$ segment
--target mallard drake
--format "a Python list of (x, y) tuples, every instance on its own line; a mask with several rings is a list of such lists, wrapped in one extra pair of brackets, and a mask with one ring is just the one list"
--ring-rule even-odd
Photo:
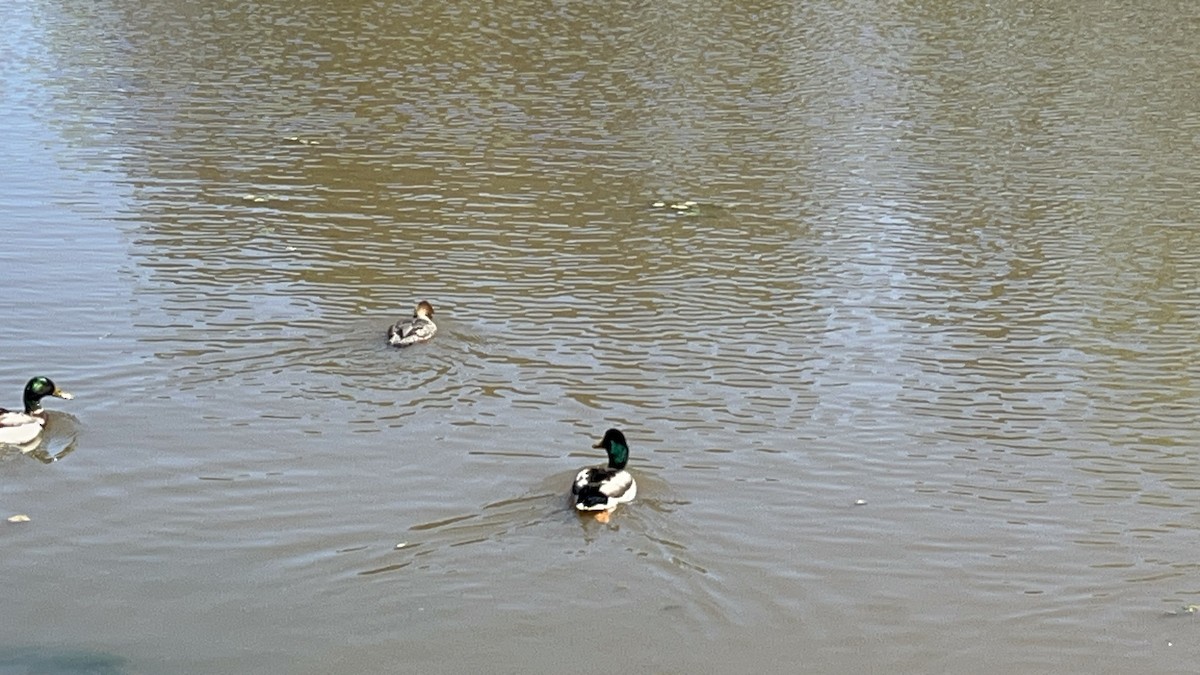
[(404, 347), (431, 339), (436, 334), (437, 328), (432, 319), (434, 312), (433, 306), (427, 301), (422, 300), (418, 303), (410, 320), (400, 320), (388, 329), (388, 342), (391, 346)]
[(29, 380), (24, 390), (24, 412), (18, 412), (0, 408), (0, 444), (20, 445), (30, 443), (40, 436), (46, 424), (46, 415), (39, 402), (47, 395), (65, 399), (73, 399), (72, 395), (59, 389), (48, 377), (38, 376)]
[(572, 492), (575, 508), (580, 511), (594, 513), (599, 521), (607, 522), (610, 512), (616, 508), (618, 504), (630, 502), (635, 498), (638, 489), (633, 476), (625, 469), (630, 451), (625, 437), (620, 430), (612, 428), (607, 430), (601, 441), (595, 444), (593, 448), (603, 448), (608, 455), (608, 465), (585, 468), (576, 475), (572, 487)]

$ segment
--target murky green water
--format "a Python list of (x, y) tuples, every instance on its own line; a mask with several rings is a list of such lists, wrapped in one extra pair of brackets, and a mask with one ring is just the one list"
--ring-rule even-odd
[[(1179, 608), (1200, 602), (1199, 345), (1200, 11), (1190, 3), (575, 3), (445, 4), (15, 0), (0, 16), (0, 285), (0, 405), (16, 407), (28, 377), (46, 373), (78, 398), (54, 402), (46, 446), (35, 453), (0, 452), (0, 516), (28, 514), (30, 523), (0, 523), (0, 672), (210, 673), (611, 672), (614, 662), (637, 672), (1192, 672), (1200, 655), (1200, 625)], [(573, 472), (600, 457), (589, 447), (609, 425), (627, 431), (640, 497), (605, 525), (580, 521), (565, 505)], [(438, 306), (438, 339), (403, 352), (384, 347), (384, 329), (424, 297)]]

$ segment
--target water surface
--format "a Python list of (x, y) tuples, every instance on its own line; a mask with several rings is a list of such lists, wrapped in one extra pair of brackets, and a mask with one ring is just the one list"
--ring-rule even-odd
[[(743, 4), (518, 2), (410, 7), (378, 2), (205, 4), (18, 0), (0, 20), (0, 145), (11, 160), (0, 167), (0, 282), (6, 290), (0, 388), (11, 408), (31, 374), (48, 374), (78, 398), (55, 402), (41, 453), (0, 452), (0, 515), (27, 514), (31, 522), (0, 527), (0, 571), (6, 579), (0, 667), (53, 672), (562, 672), (605, 673), (616, 658), (643, 672), (1191, 672), (1200, 653), (1196, 622), (1181, 607), (1199, 603), (1197, 450), (1200, 125), (1198, 14), (1189, 3), (903, 3)], [(580, 520), (566, 508), (565, 487), (609, 425), (629, 435), (640, 497), (605, 525)], [(437, 305), (438, 339), (408, 351), (387, 349), (383, 331), (422, 297)]]

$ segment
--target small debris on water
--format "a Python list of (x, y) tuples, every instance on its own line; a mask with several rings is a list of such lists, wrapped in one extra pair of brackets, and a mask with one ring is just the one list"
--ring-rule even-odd
[(21, 514), (11, 516), (6, 519), (8, 523), (20, 523), (31, 522), (29, 516)]

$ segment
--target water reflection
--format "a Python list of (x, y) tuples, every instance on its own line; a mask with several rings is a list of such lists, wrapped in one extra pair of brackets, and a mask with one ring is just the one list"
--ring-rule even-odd
[(76, 450), (81, 422), (76, 416), (58, 411), (45, 410), (47, 422), (43, 433), (28, 443), (22, 444), (0, 444), (0, 457), (10, 452), (27, 456), (46, 464), (61, 460)]
[(127, 659), (101, 651), (55, 647), (31, 646), (27, 647), (8, 647), (0, 648), (0, 670), (5, 672), (24, 673), (36, 673), (40, 675), (72, 675), (83, 673), (98, 675), (121, 675), (130, 672)]
[[(1111, 664), (1118, 670), (1171, 670), (1177, 659), (1149, 646), (1162, 636), (1140, 618), (1191, 602), (1197, 354), (1193, 290), (1200, 281), (1195, 199), (1194, 12), (1181, 2), (1141, 13), (1119, 3), (820, 4), (572, 3), (401, 7), (387, 3), (220, 3), (191, 6), (22, 2), (5, 27), (4, 111), (38, 142), (15, 145), (86, 178), (73, 183), (36, 163), (1, 196), (25, 225), (0, 274), (25, 289), (28, 258), (91, 251), (96, 231), (117, 232), (117, 272), (82, 254), (82, 276), (12, 310), (12, 364), (89, 352), (78, 376), (103, 396), (86, 411), (88, 452), (34, 478), (15, 463), (10, 491), (59, 491), (5, 561), (26, 576), (50, 568), (62, 586), (22, 585), (11, 601), (37, 631), (46, 597), (78, 597), (98, 571), (129, 569), (81, 608), (86, 639), (131, 643), (153, 664), (190, 647), (200, 671), (234, 658), (243, 669), (338, 660), (339, 671), (394, 668), (391, 649), (446, 654), (468, 630), (517, 670), (554, 670), (529, 644), (591, 643), (569, 619), (597, 615), (649, 669), (764, 670), (801, 657), (811, 670), (969, 670), (984, 661), (1022, 672)], [(576, 440), (610, 424), (637, 430), (639, 499), (607, 526), (580, 521), (564, 505)], [(404, 353), (386, 348), (382, 332), (420, 296), (438, 306), (439, 339)], [(84, 311), (102, 345), (31, 329)], [(155, 604), (155, 617), (112, 625), (133, 596)], [(44, 447), (43, 460), (75, 449), (75, 430)], [(85, 539), (85, 556), (39, 556)], [(271, 625), (267, 648), (245, 640)]]

